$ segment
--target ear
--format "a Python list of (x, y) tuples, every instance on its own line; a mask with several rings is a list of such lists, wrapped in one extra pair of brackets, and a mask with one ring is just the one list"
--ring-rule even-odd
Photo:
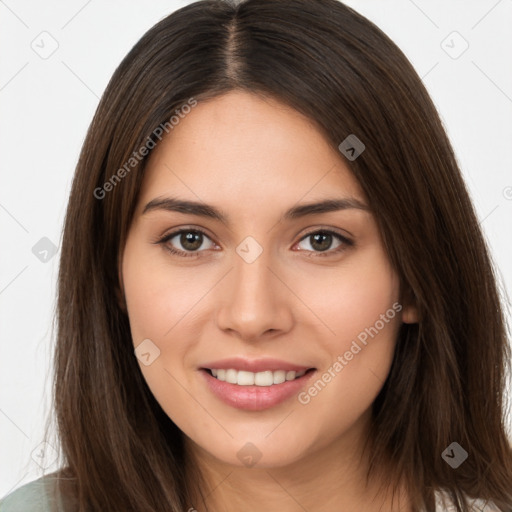
[(419, 323), (419, 317), (417, 303), (416, 299), (412, 290), (408, 289), (406, 293), (404, 293), (403, 302), (402, 319), (403, 323), (410, 324)]
[(408, 305), (403, 308), (402, 317), (402, 321), (405, 323), (409, 324), (418, 323), (418, 319), (419, 317), (418, 312), (416, 306), (412, 305)]

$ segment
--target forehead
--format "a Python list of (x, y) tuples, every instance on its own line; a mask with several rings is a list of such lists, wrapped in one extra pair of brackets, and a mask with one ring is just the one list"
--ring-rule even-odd
[(199, 102), (173, 129), (151, 153), (141, 193), (141, 203), (163, 195), (181, 196), (214, 204), (231, 204), (239, 209), (268, 205), (287, 206), (291, 203), (336, 195), (364, 200), (364, 195), (357, 181), (347, 166), (342, 155), (330, 145), (311, 120), (276, 100), (238, 91), (234, 91), (206, 102)]

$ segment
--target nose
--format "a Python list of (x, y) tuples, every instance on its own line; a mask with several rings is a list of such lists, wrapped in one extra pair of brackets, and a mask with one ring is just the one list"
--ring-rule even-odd
[(254, 262), (249, 263), (235, 253), (234, 258), (234, 267), (219, 289), (217, 313), (217, 325), (221, 330), (236, 334), (240, 338), (246, 341), (255, 341), (264, 337), (273, 337), (288, 331), (293, 327), (293, 294), (288, 287), (285, 277), (281, 275), (275, 264), (273, 266), (268, 253), (264, 251)]

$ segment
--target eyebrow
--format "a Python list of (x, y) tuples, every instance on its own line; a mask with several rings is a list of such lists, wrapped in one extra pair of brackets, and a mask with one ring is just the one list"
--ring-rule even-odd
[[(227, 225), (229, 224), (229, 217), (220, 210), (212, 205), (200, 202), (169, 197), (163, 198), (156, 198), (147, 203), (143, 210), (142, 214), (152, 211), (159, 210), (169, 211), (195, 215), (215, 219)], [(323, 200), (318, 202), (302, 204), (294, 206), (285, 212), (280, 220), (291, 220), (314, 214), (318, 214), (351, 209), (361, 210), (370, 212), (370, 207), (355, 198), (350, 197), (348, 198), (332, 198)]]

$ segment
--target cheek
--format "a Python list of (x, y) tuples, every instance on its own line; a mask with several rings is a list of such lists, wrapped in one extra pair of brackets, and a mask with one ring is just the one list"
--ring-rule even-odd
[(315, 293), (309, 293), (311, 309), (328, 329), (321, 328), (325, 334), (317, 338), (324, 352), (329, 355), (317, 378), (303, 396), (301, 403), (311, 411), (319, 410), (332, 419), (332, 425), (336, 425), (335, 417), (343, 417), (349, 425), (370, 406), (387, 378), (392, 361), (398, 330), (401, 323), (398, 280), (383, 252), (377, 247), (367, 251), (351, 265), (340, 266), (339, 272), (315, 280)]
[[(150, 352), (150, 359), (146, 365), (143, 358), (138, 359), (140, 369), (155, 398), (171, 417), (189, 409), (190, 396), (183, 392), (183, 387), (188, 388), (187, 380), (189, 376), (183, 363), (192, 344), (199, 338), (195, 336), (184, 337), (179, 334), (184, 325), (190, 324), (189, 314), (193, 314), (193, 305), (199, 301), (204, 292), (185, 279), (179, 269), (172, 269), (167, 265), (159, 252), (129, 238), (126, 245), (122, 266), (123, 284), (133, 344), (134, 348), (145, 347), (140, 353)], [(183, 417), (181, 427), (187, 427), (187, 417)]]
[(178, 268), (171, 268), (161, 256), (160, 250), (154, 251), (155, 247), (145, 248), (141, 243), (135, 243), (128, 239), (123, 260), (123, 283), (134, 345), (146, 338), (160, 341), (167, 337), (175, 326), (186, 316), (193, 306), (204, 294), (203, 287), (194, 285), (190, 280), (190, 274), (182, 271)]
[(139, 366), (151, 390), (159, 402), (173, 395), (173, 405), (179, 409), (183, 407), (183, 391), (179, 383), (186, 386), (194, 378), (195, 362), (191, 358), (195, 346), (200, 342), (202, 325), (196, 318), (206, 303), (205, 294), (214, 287), (218, 277), (207, 270), (194, 272), (184, 271), (178, 266), (169, 264), (159, 248), (142, 244), (135, 236), (127, 241), (122, 264), (124, 290), (133, 344), (134, 348), (150, 346), (152, 352), (159, 355), (147, 366), (139, 357)]
[[(399, 282), (384, 253), (379, 245), (374, 245), (359, 253), (357, 257), (340, 266), (337, 270), (315, 275), (314, 280), (308, 280), (302, 294), (308, 298), (308, 304), (315, 315), (320, 319), (332, 336), (323, 336), (332, 348), (344, 349), (347, 343), (372, 326), (399, 300)], [(384, 337), (388, 335), (397, 322), (399, 314), (393, 309), (390, 313), (391, 319), (382, 326), (380, 321), (378, 327)]]

